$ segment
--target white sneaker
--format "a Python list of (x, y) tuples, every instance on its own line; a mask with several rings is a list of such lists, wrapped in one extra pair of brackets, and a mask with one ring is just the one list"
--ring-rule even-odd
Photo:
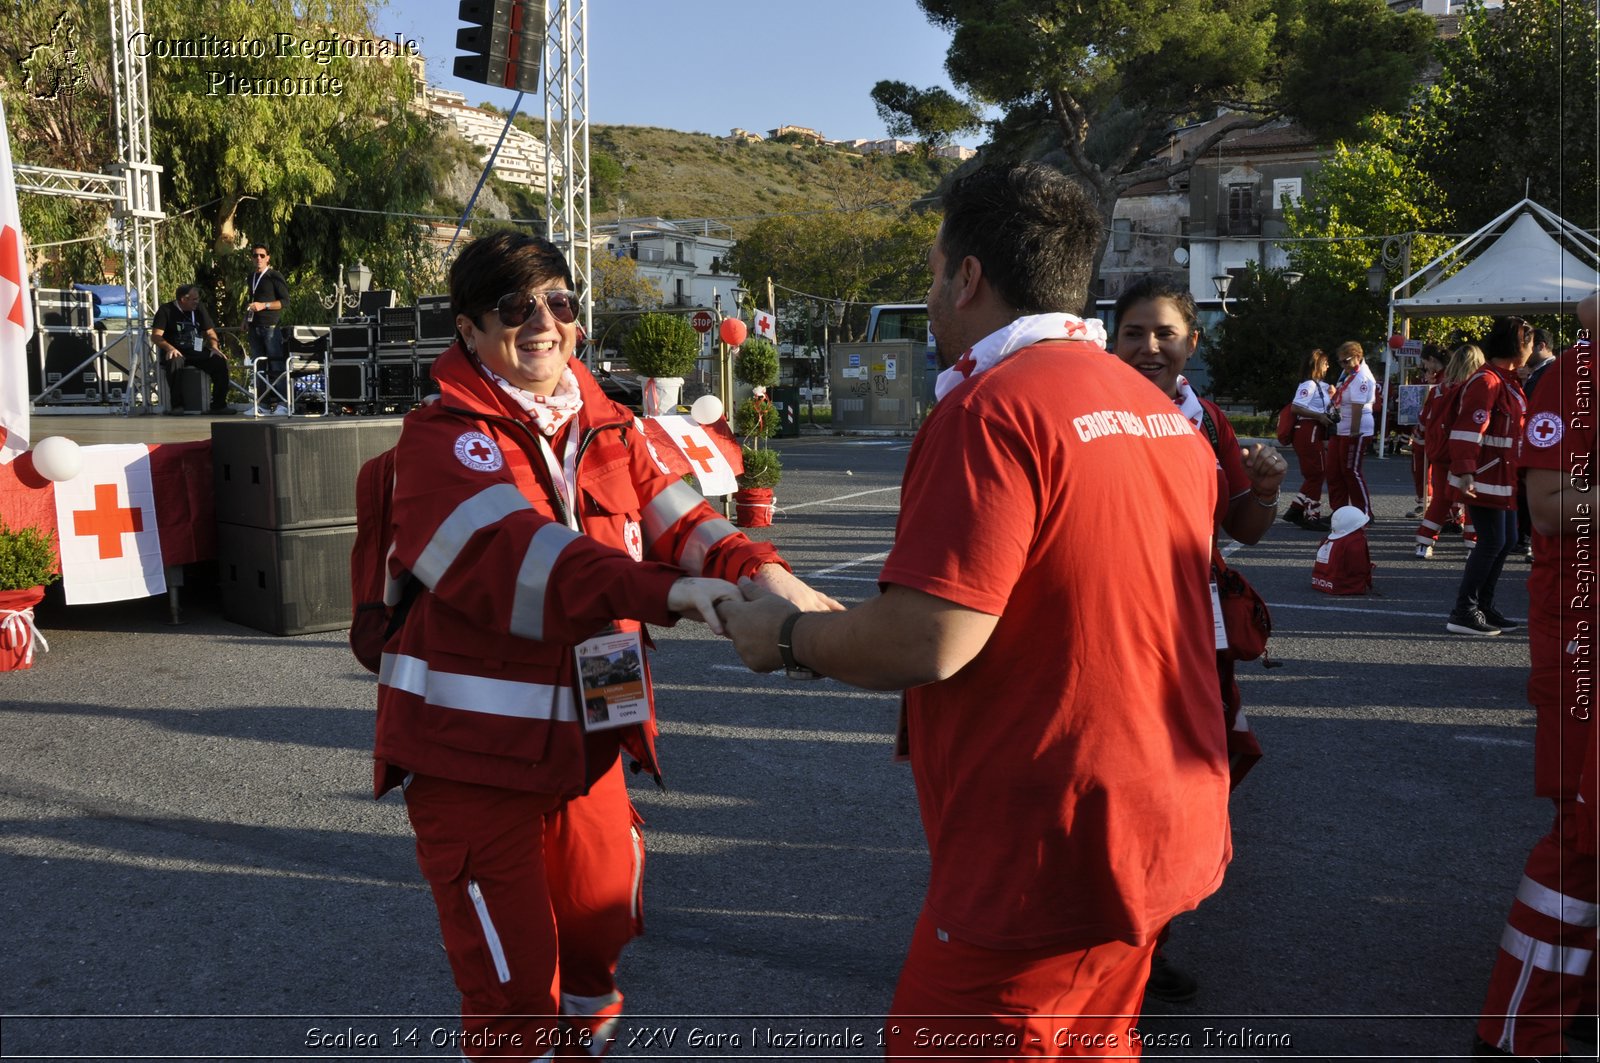
[(288, 416), (290, 412), (287, 406), (281, 403), (274, 407), (270, 414), (273, 416)]
[(1416, 557), (1420, 559), (1431, 559), (1433, 550), (1432, 545), (1420, 544), (1416, 546)]

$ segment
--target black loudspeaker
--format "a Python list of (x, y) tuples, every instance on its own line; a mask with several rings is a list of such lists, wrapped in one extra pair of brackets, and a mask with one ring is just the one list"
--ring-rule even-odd
[(419, 321), (418, 308), (413, 306), (380, 309), (379, 313), (378, 336), (380, 347), (385, 344), (405, 342), (414, 342), (418, 337)]
[(206, 412), (209, 407), (210, 379), (206, 372), (197, 367), (185, 366), (179, 373), (179, 388), (182, 408), (185, 412), (194, 413)]
[(369, 365), (364, 361), (330, 361), (326, 367), (327, 399), (332, 406), (364, 407), (373, 401), (369, 385)]
[(351, 619), (350, 559), (357, 531), (353, 524), (289, 531), (263, 529), (219, 522), (217, 526), (218, 568), (224, 616), (229, 620), (275, 635), (292, 635), (347, 628)]
[(375, 318), (381, 309), (395, 307), (397, 299), (397, 291), (390, 289), (376, 289), (360, 292), (357, 313), (364, 317)]
[(418, 334), (419, 341), (438, 340), (453, 340), (455, 335), (455, 323), (448, 295), (431, 295), (418, 298), (419, 329)]
[(38, 289), (35, 293), (35, 324), (40, 329), (56, 329), (85, 330), (93, 327), (93, 297), (89, 292), (55, 289)]
[[(101, 363), (97, 334), (88, 330), (51, 330), (39, 330), (28, 343), (29, 393), (43, 405), (66, 404), (84, 404), (102, 401), (106, 396), (101, 378)], [(60, 383), (60, 388), (44, 395), (44, 390)]]
[(331, 336), (331, 358), (338, 360), (358, 360), (370, 357), (375, 339), (373, 327), (368, 324), (339, 324), (332, 327)]
[(348, 524), (355, 520), (355, 482), (361, 464), (397, 443), (401, 424), (400, 418), (340, 418), (317, 420), (216, 421), (212, 426), (213, 466), (216, 511), (220, 520), (250, 527), (285, 530)]

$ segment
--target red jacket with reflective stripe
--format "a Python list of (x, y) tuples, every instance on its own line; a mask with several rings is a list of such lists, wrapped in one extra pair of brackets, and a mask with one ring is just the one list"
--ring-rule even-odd
[(568, 432), (579, 431), (576, 510), (583, 534), (572, 532), (558, 513), (550, 472), (528, 415), (479, 371), (457, 343), (434, 363), (441, 399), (408, 415), (396, 450), (390, 574), (410, 572), (424, 584), (401, 629), (384, 649), (375, 744), (375, 792), (381, 795), (410, 771), (497, 787), (567, 795), (581, 793), (614, 762), (620, 745), (655, 774), (654, 722), (586, 735), (580, 724), (574, 646), (614, 624), (623, 629), (675, 622), (665, 605), (670, 585), (685, 574), (737, 579), (778, 558), (772, 545), (752, 542), (707, 505), (697, 491), (658, 467), (630, 411), (606, 398), (588, 371), (576, 359), (571, 363), (584, 399), (579, 416), (550, 444), (559, 462)]
[(1462, 388), (1448, 436), (1449, 482), (1459, 488), (1462, 475), (1473, 474), (1477, 496), (1470, 504), (1493, 508), (1510, 509), (1516, 506), (1517, 465), (1517, 441), (1522, 433), (1526, 402), (1514, 374), (1489, 362), (1467, 379)]

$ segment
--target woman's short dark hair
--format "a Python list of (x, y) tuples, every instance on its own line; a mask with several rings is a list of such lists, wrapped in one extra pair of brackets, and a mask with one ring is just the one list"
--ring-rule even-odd
[(1150, 274), (1140, 278), (1123, 290), (1114, 305), (1113, 318), (1120, 329), (1120, 323), (1125, 312), (1136, 304), (1162, 299), (1172, 301), (1183, 318), (1191, 334), (1199, 330), (1198, 307), (1187, 285), (1170, 276), (1162, 274)]
[(1521, 348), (1525, 338), (1531, 334), (1531, 328), (1523, 318), (1515, 316), (1495, 317), (1487, 334), (1483, 337), (1481, 344), (1485, 357), (1490, 360), (1515, 360), (1521, 355)]
[(946, 277), (952, 276), (963, 259), (971, 255), (981, 263), (984, 277), (1008, 306), (1023, 314), (1081, 313), (1087, 302), (1093, 255), (1100, 234), (1101, 220), (1082, 187), (1052, 167), (1032, 162), (1015, 167), (985, 166), (956, 181), (943, 198), (944, 216), (940, 241), (945, 260)]
[(466, 315), (476, 321), (505, 294), (531, 291), (552, 279), (558, 279), (570, 289), (572, 278), (566, 259), (558, 247), (543, 237), (509, 230), (502, 230), (475, 239), (468, 244), (449, 269), (449, 279), (452, 313)]

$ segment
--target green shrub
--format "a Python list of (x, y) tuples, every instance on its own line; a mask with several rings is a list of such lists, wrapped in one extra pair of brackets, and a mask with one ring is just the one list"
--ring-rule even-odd
[(753, 387), (770, 387), (778, 383), (780, 367), (778, 350), (771, 342), (759, 337), (747, 339), (734, 359), (733, 372), (736, 379)]
[(55, 554), (48, 535), (36, 528), (26, 527), (13, 531), (0, 519), (0, 590), (19, 590), (45, 585), (60, 577), (55, 570)]
[(622, 352), (633, 372), (646, 378), (663, 378), (682, 377), (693, 372), (700, 352), (700, 337), (684, 317), (670, 314), (648, 314), (644, 315), (622, 343)]
[(1276, 438), (1276, 415), (1242, 414), (1229, 414), (1229, 419), (1238, 437)]
[(744, 488), (771, 488), (776, 486), (781, 479), (782, 471), (781, 462), (777, 453), (770, 449), (756, 450), (745, 446), (742, 451), (745, 471), (737, 477), (738, 484)]
[(748, 440), (761, 440), (770, 438), (777, 432), (779, 425), (779, 417), (777, 408), (768, 398), (752, 398), (740, 404), (735, 411), (734, 428), (736, 434)]

